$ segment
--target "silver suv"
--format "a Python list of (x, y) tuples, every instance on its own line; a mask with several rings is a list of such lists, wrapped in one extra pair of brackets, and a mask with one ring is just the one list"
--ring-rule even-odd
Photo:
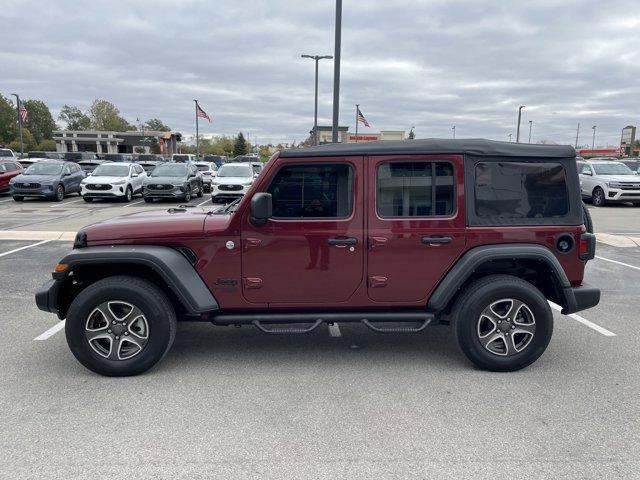
[(582, 197), (591, 200), (594, 206), (602, 206), (609, 202), (631, 202), (636, 206), (640, 206), (640, 176), (635, 173), (626, 165), (621, 162), (605, 160), (593, 160), (591, 161), (578, 161), (577, 163), (580, 180)]

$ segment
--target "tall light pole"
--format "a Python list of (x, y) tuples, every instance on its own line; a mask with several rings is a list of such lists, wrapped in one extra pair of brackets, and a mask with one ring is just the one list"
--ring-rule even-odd
[(575, 143), (575, 147), (577, 150), (578, 144), (579, 135), (580, 129), (580, 124), (578, 121), (577, 127)]
[(595, 140), (596, 130), (597, 126), (595, 124), (594, 126), (592, 126), (593, 132), (592, 147), (592, 151), (595, 147)]
[(532, 120), (530, 120), (529, 123), (529, 133), (528, 142), (530, 145), (531, 141), (532, 127)]
[(341, 32), (342, 14), (342, 0), (336, 0), (335, 36), (334, 55), (334, 77), (333, 100), (332, 138), (333, 143), (338, 143), (338, 131), (339, 117), (340, 77)]
[(325, 56), (313, 55), (309, 55), (303, 54), (300, 58), (307, 58), (315, 60), (315, 99), (314, 122), (314, 130), (313, 128), (314, 135), (314, 139), (313, 144), (318, 146), (317, 120), (318, 118), (318, 75), (319, 69), (318, 65), (320, 59), (331, 59), (334, 57), (326, 55)]
[(16, 94), (11, 94), (16, 97), (16, 106), (18, 119), (19, 133), (20, 142), (21, 156), (21, 158), (24, 154), (23, 138), (22, 131), (22, 119), (20, 111), (20, 99), (18, 95)]
[(519, 143), (520, 137), (520, 133), (521, 115), (522, 109), (526, 107), (524, 105), (520, 105), (518, 111), (517, 131), (516, 136), (516, 143)]
[(454, 140), (456, 137), (456, 127), (454, 124), (452, 127), (453, 137)]
[(509, 139), (510, 144), (512, 141), (512, 135), (510, 132), (508, 135)]

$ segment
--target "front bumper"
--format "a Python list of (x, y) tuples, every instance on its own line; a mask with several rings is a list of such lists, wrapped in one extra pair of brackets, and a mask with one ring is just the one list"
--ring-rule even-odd
[(126, 185), (124, 184), (122, 185), (109, 185), (109, 189), (100, 190), (92, 189), (88, 189), (85, 184), (81, 186), (81, 196), (89, 198), (105, 198), (122, 197), (125, 195), (125, 191)]
[(52, 279), (41, 286), (37, 291), (35, 295), (36, 304), (39, 309), (47, 312), (58, 313), (58, 295), (60, 286), (62, 282), (58, 280)]
[(631, 202), (640, 202), (640, 190), (626, 190), (615, 188), (609, 188), (606, 194), (606, 200), (610, 201)]
[(17, 187), (14, 185), (10, 185), (10, 194), (13, 196), (29, 197), (48, 198), (53, 198), (55, 194), (53, 185), (43, 185), (37, 188), (31, 188)]
[(565, 305), (561, 311), (565, 315), (588, 309), (595, 306), (600, 302), (601, 290), (584, 283), (578, 287), (568, 287), (564, 288)]
[(211, 186), (211, 194), (212, 198), (221, 199), (225, 198), (232, 199), (236, 199), (244, 196), (247, 192), (250, 189), (251, 185), (242, 186), (242, 188), (238, 190), (222, 190), (219, 185), (213, 184)]
[(143, 198), (181, 198), (185, 196), (185, 191), (184, 193), (183, 187), (174, 187), (171, 189), (158, 190), (156, 189), (149, 189), (146, 187), (144, 187), (143, 192)]

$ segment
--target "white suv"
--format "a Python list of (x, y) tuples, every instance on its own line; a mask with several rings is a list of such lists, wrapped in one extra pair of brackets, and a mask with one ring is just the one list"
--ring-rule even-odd
[(582, 197), (591, 200), (594, 206), (602, 206), (609, 202), (631, 202), (636, 206), (640, 206), (640, 175), (635, 174), (629, 167), (618, 161), (597, 160), (593, 161), (577, 161)]
[(212, 202), (215, 203), (221, 200), (228, 201), (240, 198), (245, 194), (253, 183), (258, 174), (255, 173), (251, 163), (224, 163), (217, 172), (216, 178), (212, 179), (211, 190)]
[(94, 169), (92, 173), (81, 182), (81, 194), (86, 202), (91, 202), (95, 198), (116, 198), (121, 199), (127, 202), (131, 201), (134, 195), (138, 193), (142, 193), (143, 183), (146, 179), (147, 175), (142, 167), (135, 163), (105, 162)]

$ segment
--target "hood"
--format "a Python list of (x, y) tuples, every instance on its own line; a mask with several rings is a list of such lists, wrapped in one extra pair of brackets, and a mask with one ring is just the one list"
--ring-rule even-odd
[(597, 175), (603, 177), (606, 181), (611, 182), (637, 183), (640, 183), (640, 175)]
[(60, 175), (29, 175), (19, 174), (11, 180), (15, 182), (26, 183), (45, 183), (43, 184), (54, 182), (60, 180)]
[(87, 177), (83, 180), (87, 183), (98, 184), (109, 184), (114, 182), (126, 180), (128, 178), (125, 176), (100, 176), (92, 175)]
[(165, 210), (155, 210), (125, 215), (112, 218), (88, 226), (82, 229), (87, 235), (87, 243), (96, 242), (124, 240), (159, 239), (176, 239), (188, 237), (200, 237), (203, 233), (205, 220), (208, 212), (200, 208), (170, 208)]
[(145, 184), (167, 184), (182, 183), (186, 182), (186, 177), (176, 177), (158, 176), (156, 177), (148, 176), (146, 180), (145, 179)]
[(217, 184), (228, 185), (238, 185), (249, 184), (253, 183), (254, 179), (253, 177), (222, 177), (216, 176), (215, 180)]

